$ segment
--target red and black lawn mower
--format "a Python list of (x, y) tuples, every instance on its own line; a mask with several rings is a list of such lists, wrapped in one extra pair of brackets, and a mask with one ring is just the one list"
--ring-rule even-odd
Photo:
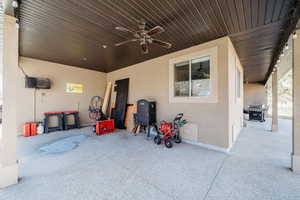
[(182, 139), (180, 135), (180, 127), (182, 127), (188, 122), (184, 119), (183, 118), (183, 113), (180, 113), (176, 115), (175, 119), (171, 122), (162, 121), (160, 125), (159, 130), (154, 138), (154, 143), (159, 145), (162, 141), (164, 143), (167, 148), (172, 148), (173, 144), (172, 140), (173, 141), (175, 141), (175, 143), (181, 143)]

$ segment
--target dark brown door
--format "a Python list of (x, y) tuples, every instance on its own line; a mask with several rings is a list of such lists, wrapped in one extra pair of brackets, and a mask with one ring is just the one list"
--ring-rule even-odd
[(128, 96), (129, 82), (129, 78), (125, 78), (127, 79), (117, 80), (116, 82), (115, 91), (117, 92), (114, 111), (113, 118), (115, 121), (115, 127), (119, 129), (124, 129), (126, 128), (124, 125), (125, 122), (126, 108)]

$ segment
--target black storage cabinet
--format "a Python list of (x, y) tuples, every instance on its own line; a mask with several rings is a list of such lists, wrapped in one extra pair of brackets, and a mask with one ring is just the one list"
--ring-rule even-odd
[(137, 112), (136, 119), (138, 124), (140, 125), (147, 126), (152, 125), (156, 123), (156, 103), (155, 101), (151, 101), (144, 99), (142, 99), (137, 101)]

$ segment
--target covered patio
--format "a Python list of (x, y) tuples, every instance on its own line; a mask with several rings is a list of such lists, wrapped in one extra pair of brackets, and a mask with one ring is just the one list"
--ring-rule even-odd
[[(291, 120), (279, 120), (279, 132), (275, 134), (270, 131), (271, 123), (269, 118), (265, 123), (248, 122), (248, 127), (243, 129), (236, 143), (231, 151), (227, 154), (205, 149), (201, 147), (189, 144), (184, 144), (170, 150), (146, 140), (143, 135), (135, 136), (127, 132), (121, 132), (111, 135), (106, 135), (102, 137), (92, 136), (90, 128), (85, 128), (74, 131), (58, 132), (44, 136), (40, 136), (29, 138), (18, 137), (19, 150), (18, 155), (21, 179), (19, 184), (0, 191), (0, 199), (11, 200), (32, 199), (128, 199), (188, 199), (206, 200), (229, 199), (233, 200), (270, 199), (275, 200), (300, 199), (300, 175), (290, 172), (290, 161), (292, 125)], [(78, 148), (64, 153), (49, 154), (38, 151), (40, 147), (63, 138), (75, 135), (88, 135), (88, 139), (81, 142)]]
[[(289, 200), (300, 199), (300, 6), (300, 0), (190, 0), (186, 1), (172, 0), (124, 0), (120, 1), (102, 0), (54, 0), (50, 1), (28, 0), (4, 0), (0, 5), (0, 97), (1, 109), (0, 156), (0, 199), (73, 199), (199, 199), (203, 200), (226, 199), (234, 200), (267, 199)], [(279, 117), (279, 96), (278, 81), (289, 71), (288, 106), (291, 120), (284, 120)], [(270, 107), (271, 112), (267, 116), (265, 107)]]

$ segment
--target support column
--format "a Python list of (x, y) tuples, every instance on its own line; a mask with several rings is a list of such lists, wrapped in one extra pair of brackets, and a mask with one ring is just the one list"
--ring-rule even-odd
[[(298, 172), (300, 172), (300, 39), (295, 39), (297, 40), (293, 40), (293, 134), (292, 141), (293, 139), (292, 154), (292, 170)], [(296, 31), (298, 36), (300, 35), (300, 31)]]
[(16, 75), (18, 72), (18, 30), (15, 24), (16, 19), (13, 17), (4, 14), (3, 21), (3, 55), (1, 55), (2, 80), (3, 96), (2, 126), (2, 129), (0, 133), (0, 188), (2, 188), (17, 183), (18, 179), (18, 167), (16, 155), (16, 141), (17, 137), (16, 114), (16, 101), (17, 97), (16, 82)]
[(277, 132), (278, 130), (278, 84), (277, 71), (272, 74), (272, 132)]

